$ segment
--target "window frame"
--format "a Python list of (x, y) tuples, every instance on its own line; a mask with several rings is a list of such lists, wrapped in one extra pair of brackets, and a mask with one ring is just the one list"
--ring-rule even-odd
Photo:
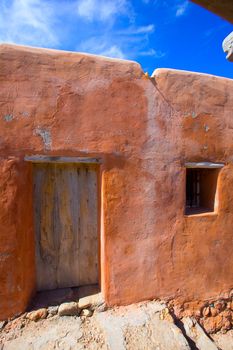
[(203, 194), (202, 192), (201, 194), (201, 181), (204, 181), (199, 179), (199, 193), (194, 195), (199, 196), (198, 200), (199, 202), (199, 206), (188, 207), (187, 204), (187, 189), (186, 185), (187, 181), (187, 170), (190, 169), (200, 169), (200, 175), (198, 176), (203, 176), (202, 172), (201, 170), (205, 169), (214, 170), (219, 170), (224, 167), (224, 163), (202, 162), (186, 162), (185, 165), (185, 190), (184, 211), (184, 215), (187, 217), (191, 216), (204, 215), (210, 215), (217, 214), (218, 206), (218, 181), (219, 171), (216, 175), (216, 182), (214, 191), (213, 208), (212, 210), (212, 205), (205, 207), (201, 205), (201, 199), (200, 199)]

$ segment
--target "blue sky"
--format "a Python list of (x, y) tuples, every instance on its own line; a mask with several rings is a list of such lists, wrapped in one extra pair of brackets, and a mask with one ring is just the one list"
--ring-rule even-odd
[(0, 0), (0, 41), (28, 45), (91, 53), (114, 57), (134, 60), (140, 63), (145, 71), (152, 73), (154, 69), (160, 67), (181, 69), (208, 73), (233, 78), (233, 64), (226, 61), (222, 48), (222, 41), (233, 29), (232, 25), (213, 14), (196, 5), (185, 0), (65, 0)]

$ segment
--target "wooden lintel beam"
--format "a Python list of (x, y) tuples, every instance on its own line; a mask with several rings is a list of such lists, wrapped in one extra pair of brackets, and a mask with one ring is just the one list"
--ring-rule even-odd
[(186, 162), (185, 165), (186, 168), (204, 168), (211, 169), (220, 168), (224, 167), (224, 164), (222, 163), (203, 162)]
[(32, 155), (30, 156), (26, 155), (24, 158), (24, 160), (28, 162), (39, 163), (76, 163), (93, 164), (97, 164), (101, 163), (101, 159), (97, 158), (85, 157), (72, 157), (52, 156), (36, 155)]

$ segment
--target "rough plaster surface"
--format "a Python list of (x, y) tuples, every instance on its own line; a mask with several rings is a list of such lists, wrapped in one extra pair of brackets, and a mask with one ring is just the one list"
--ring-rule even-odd
[(30, 169), (17, 157), (9, 156), (5, 158), (0, 158), (0, 213), (1, 231), (0, 240), (1, 244), (0, 249), (0, 282), (1, 286), (0, 293), (0, 310), (1, 318), (5, 318), (21, 311), (26, 307), (34, 289), (35, 278), (34, 257), (33, 222), (33, 218), (30, 214), (32, 205), (31, 188), (28, 184), (31, 183), (31, 176)]
[[(165, 69), (156, 70), (152, 79), (147, 79), (137, 63), (74, 53), (0, 45), (0, 79), (1, 83), (0, 98), (0, 142), (1, 170), (0, 223), (2, 228), (0, 246), (1, 270), (0, 278), (1, 286), (0, 317), (4, 318), (23, 310), (34, 290), (34, 245), (31, 164), (23, 161), (25, 155), (40, 154), (68, 156), (94, 156), (103, 159), (100, 169), (101, 193), (101, 287), (108, 305), (125, 304), (155, 297), (172, 298), (185, 301), (204, 300), (221, 296), (228, 297), (233, 278), (232, 250), (233, 188), (233, 121), (232, 116), (233, 94), (233, 80), (195, 73)], [(222, 162), (226, 164), (220, 172), (218, 184), (219, 202), (218, 214), (201, 215), (193, 217), (184, 217), (185, 177), (184, 163), (198, 161)]]

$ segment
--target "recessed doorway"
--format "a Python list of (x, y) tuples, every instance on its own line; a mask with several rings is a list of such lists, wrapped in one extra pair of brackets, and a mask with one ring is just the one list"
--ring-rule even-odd
[(41, 162), (33, 164), (34, 182), (34, 211), (35, 215), (36, 259), (37, 291), (97, 284), (99, 276), (98, 267), (99, 256), (98, 227), (98, 166), (94, 164), (62, 163), (49, 162)]

